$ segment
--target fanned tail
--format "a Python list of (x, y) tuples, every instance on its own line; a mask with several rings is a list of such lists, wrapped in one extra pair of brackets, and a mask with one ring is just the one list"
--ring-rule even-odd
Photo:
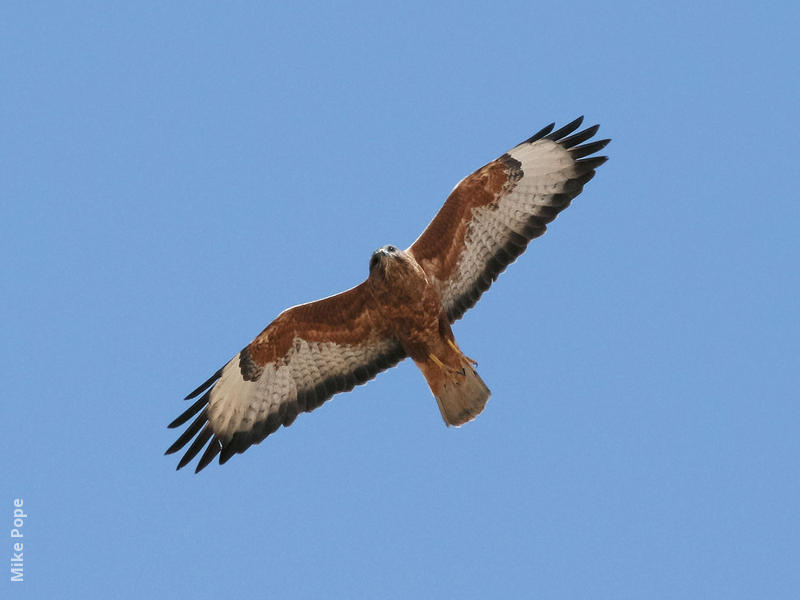
[(429, 360), (422, 363), (418, 363), (438, 404), (443, 419), (447, 425), (459, 426), (472, 420), (482, 412), (490, 396), (490, 391), (473, 367), (474, 363), (459, 351), (457, 357), (460, 367), (456, 368), (444, 363), (435, 356), (431, 356)]

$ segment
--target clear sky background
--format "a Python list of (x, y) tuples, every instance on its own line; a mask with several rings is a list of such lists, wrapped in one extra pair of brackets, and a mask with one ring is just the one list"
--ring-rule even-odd
[[(496, 3), (3, 3), (0, 9), (0, 158), (3, 468), (0, 520), (10, 532), (14, 497), (24, 500), (24, 584), (3, 582), (3, 598), (229, 598), (800, 598), (800, 268), (797, 166), (800, 92), (799, 8), (790, 2), (508, 2)], [(222, 467), (175, 472), (177, 456), (162, 456), (177, 434), (165, 427), (185, 406), (183, 399), (286, 307), (347, 289), (365, 278), (371, 250), (388, 242), (405, 248), (422, 231), (457, 181), (551, 121), (562, 124), (581, 114), (600, 125), (610, 159), (576, 201), (453, 329), (494, 394), (482, 416), (460, 429), (446, 429), (420, 372), (408, 361), (348, 394), (340, 395)], [(3, 531), (0, 557), (10, 559), (12, 539)]]

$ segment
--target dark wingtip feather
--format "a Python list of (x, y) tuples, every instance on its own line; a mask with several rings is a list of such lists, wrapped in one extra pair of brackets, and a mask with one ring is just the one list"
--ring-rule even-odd
[(232, 456), (238, 452), (242, 451), (250, 444), (242, 444), (243, 438), (246, 434), (243, 432), (236, 432), (229, 441), (224, 444), (221, 449), (219, 461), (221, 465), (226, 463)]
[(547, 135), (545, 139), (548, 139), (554, 141), (560, 141), (564, 136), (568, 136), (578, 128), (582, 124), (584, 117), (580, 116), (572, 121), (561, 128)]
[(199, 473), (204, 468), (213, 461), (213, 460), (220, 451), (221, 447), (219, 440), (215, 437), (210, 442), (200, 460), (194, 472)]
[(596, 156), (598, 157), (584, 158), (576, 161), (576, 165), (580, 165), (582, 168), (589, 170), (593, 170), (603, 164), (608, 160), (608, 156)]
[(193, 459), (199, 452), (212, 435), (212, 431), (210, 427), (205, 427), (191, 445), (181, 459), (176, 469), (181, 469)]
[(195, 420), (179, 437), (167, 450), (164, 454), (168, 455), (178, 451), (196, 434), (207, 421), (207, 417), (204, 410)]
[(173, 429), (183, 424), (196, 414), (201, 409), (208, 403), (208, 398), (209, 394), (207, 391), (201, 398), (194, 403), (185, 411), (169, 424), (167, 428)]
[(522, 143), (531, 143), (541, 139), (552, 131), (556, 123), (553, 122), (543, 128), (533, 135), (527, 139)]
[(235, 453), (228, 444), (222, 448), (220, 453), (219, 462), (220, 466), (221, 465), (225, 464)]
[(220, 378), (224, 367), (218, 370), (218, 371), (202, 384), (192, 392), (186, 396), (185, 400), (189, 400), (193, 399), (200, 394), (210, 387), (216, 380)]
[(597, 152), (606, 147), (611, 140), (609, 139), (605, 139), (603, 140), (599, 140), (578, 146), (570, 149), (570, 153), (573, 158), (579, 159)]
[(599, 129), (599, 124), (596, 124), (570, 136), (559, 141), (559, 143), (565, 148), (569, 149), (588, 140), (596, 134)]

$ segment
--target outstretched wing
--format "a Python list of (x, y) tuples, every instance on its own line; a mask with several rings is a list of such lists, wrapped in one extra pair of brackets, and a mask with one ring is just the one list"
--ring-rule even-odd
[(530, 240), (543, 234), (547, 225), (582, 191), (583, 187), (594, 175), (595, 169), (608, 159), (604, 156), (589, 156), (607, 146), (609, 139), (585, 143), (598, 131), (598, 124), (573, 134), (581, 125), (583, 116), (553, 132), (554, 123), (549, 125), (499, 158), (471, 174), (457, 185), (433, 220), (408, 250), (434, 280), (450, 322), (459, 319), (467, 309), (471, 308), (505, 268), (523, 252)]
[(196, 469), (197, 473), (220, 454), (220, 465), (232, 456), (259, 442), (282, 425), (289, 426), (299, 413), (313, 410), (336, 393), (346, 391), (373, 378), (376, 374), (397, 364), (405, 355), (400, 343), (389, 333), (376, 309), (371, 295), (363, 283), (347, 292), (285, 310), (254, 340), (208, 380), (188, 396), (187, 400), (201, 397), (168, 426), (172, 428), (182, 425), (194, 417), (193, 421), (166, 453), (170, 454), (178, 451), (194, 438), (177, 467), (183, 467), (205, 448)]

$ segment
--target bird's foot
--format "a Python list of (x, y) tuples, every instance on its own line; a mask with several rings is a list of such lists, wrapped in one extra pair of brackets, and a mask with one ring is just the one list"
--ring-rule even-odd
[(450, 346), (457, 352), (468, 362), (473, 366), (471, 367), (477, 367), (478, 363), (473, 359), (469, 357), (464, 354), (453, 340), (448, 339), (447, 341)]
[(445, 364), (435, 355), (433, 353), (429, 353), (429, 357), (433, 363), (437, 365), (440, 368), (452, 374), (464, 376), (466, 375), (464, 368), (458, 369)]

